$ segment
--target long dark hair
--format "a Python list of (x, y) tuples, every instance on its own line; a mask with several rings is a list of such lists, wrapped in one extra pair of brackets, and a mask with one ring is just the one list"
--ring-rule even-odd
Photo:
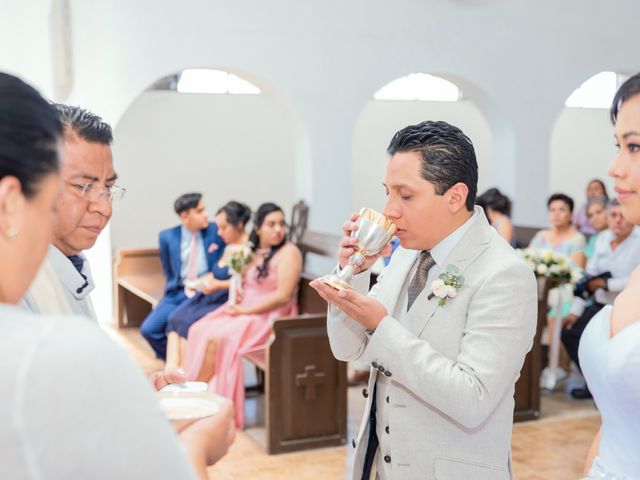
[(604, 183), (601, 179), (597, 178), (595, 178), (590, 181), (589, 180), (588, 186), (589, 186), (594, 183), (596, 183), (600, 185), (602, 189), (603, 193), (603, 195), (608, 201), (609, 197), (606, 187)]
[(476, 204), (478, 204), (485, 209), (489, 208), (510, 217), (512, 204), (510, 199), (496, 188), (491, 188), (476, 198)]
[(640, 73), (637, 73), (625, 81), (621, 86), (615, 95), (610, 110), (610, 116), (611, 122), (615, 125), (621, 106), (630, 98), (640, 93)]
[(19, 180), (23, 194), (28, 198), (37, 193), (40, 181), (50, 174), (59, 171), (57, 143), (62, 134), (62, 125), (54, 108), (34, 89), (16, 77), (0, 72), (0, 179), (9, 176), (14, 176)]
[(230, 201), (220, 208), (216, 214), (225, 213), (228, 223), (238, 229), (243, 231), (251, 216), (251, 209), (245, 204), (235, 201)]
[[(267, 215), (276, 212), (282, 212), (284, 215), (283, 209), (274, 203), (267, 202), (259, 206), (255, 214), (253, 221), (253, 228), (250, 235), (249, 240), (252, 244), (252, 250), (255, 252), (259, 247), (260, 240), (257, 231), (262, 225)], [(269, 254), (266, 256), (262, 265), (257, 268), (258, 272), (257, 278), (260, 279), (267, 277), (269, 269), (269, 263), (277, 251), (284, 246), (287, 241), (287, 236), (286, 234), (283, 240), (279, 245), (271, 247)]]

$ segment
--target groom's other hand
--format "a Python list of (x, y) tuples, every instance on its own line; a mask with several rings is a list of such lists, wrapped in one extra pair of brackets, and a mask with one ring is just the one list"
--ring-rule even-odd
[[(342, 269), (349, 263), (349, 257), (354, 253), (355, 253), (358, 242), (357, 238), (351, 236), (353, 231), (354, 232), (358, 230), (358, 226), (355, 222), (358, 217), (358, 213), (353, 213), (349, 220), (343, 224), (343, 230), (344, 236), (341, 240), (339, 246), (339, 264)], [(389, 244), (376, 255), (367, 256), (364, 261), (355, 271), (356, 274), (364, 271), (368, 269), (376, 262), (379, 257), (385, 257), (391, 254), (391, 245)]]
[(319, 295), (328, 302), (334, 305), (367, 330), (374, 330), (387, 314), (386, 308), (378, 301), (375, 298), (363, 295), (353, 290), (337, 290), (325, 284), (320, 280), (316, 279), (309, 284), (319, 293)]

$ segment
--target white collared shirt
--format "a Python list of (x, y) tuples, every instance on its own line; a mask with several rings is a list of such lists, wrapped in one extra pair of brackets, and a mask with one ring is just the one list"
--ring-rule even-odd
[[(82, 275), (78, 271), (69, 258), (64, 255), (60, 250), (53, 245), (50, 244), (46, 259), (51, 265), (56, 276), (63, 288), (66, 300), (72, 313), (98, 321), (89, 294), (94, 290), (95, 286), (93, 281), (90, 267), (85, 255), (81, 252), (77, 255), (83, 259)], [(41, 300), (33, 296), (31, 289), (25, 296), (21, 303), (24, 307), (36, 313), (47, 314), (60, 314), (69, 312), (40, 311)], [(51, 288), (51, 294), (55, 294), (56, 288)]]
[[(598, 289), (594, 295), (594, 300), (600, 304), (611, 305), (619, 293), (626, 287), (631, 273), (640, 263), (640, 230), (634, 226), (630, 235), (613, 250), (610, 243), (616, 238), (611, 230), (605, 230), (597, 235), (594, 252), (587, 264), (585, 271), (590, 275), (598, 275), (609, 271), (613, 277), (607, 280), (608, 290)], [(586, 307), (586, 302), (581, 298), (575, 296), (570, 312), (577, 316), (581, 316)]]
[[(444, 264), (446, 260), (455, 247), (471, 227), (475, 221), (478, 215), (477, 211), (474, 211), (473, 215), (463, 224), (433, 247), (430, 252), (435, 264), (429, 271), (426, 285), (428, 286), (434, 281), (437, 274), (447, 267)], [(418, 264), (419, 256), (418, 255), (406, 278), (405, 282), (400, 294), (396, 308), (401, 308), (401, 311), (406, 312), (408, 300), (408, 286), (415, 273)]]

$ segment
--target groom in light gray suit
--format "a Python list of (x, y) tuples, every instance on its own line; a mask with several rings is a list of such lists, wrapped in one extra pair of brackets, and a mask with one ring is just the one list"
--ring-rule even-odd
[[(482, 210), (474, 205), (477, 188), (477, 164), (472, 143), (461, 130), (444, 122), (425, 122), (404, 128), (394, 136), (388, 149), (390, 156), (384, 180), (388, 199), (383, 213), (396, 224), (401, 245), (371, 291), (366, 296), (370, 266), (378, 257), (368, 257), (353, 281), (354, 290), (337, 292), (316, 279), (311, 285), (329, 302), (328, 332), (334, 356), (343, 361), (364, 360), (372, 366), (368, 388), (363, 391), (367, 403), (358, 438), (352, 442), (356, 448), (354, 480), (384, 479), (500, 480), (513, 478), (510, 450), (514, 404), (514, 386), (535, 333), (537, 309), (536, 283), (533, 272), (490, 226)], [(340, 267), (344, 267), (356, 241), (348, 235), (356, 229), (355, 216), (345, 224), (340, 249)]]

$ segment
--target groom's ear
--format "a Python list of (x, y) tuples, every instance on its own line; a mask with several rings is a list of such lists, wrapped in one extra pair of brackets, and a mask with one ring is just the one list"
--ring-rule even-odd
[(445, 196), (450, 213), (454, 214), (459, 212), (462, 209), (466, 209), (466, 202), (469, 192), (468, 186), (462, 182), (458, 182), (451, 187), (445, 194)]

